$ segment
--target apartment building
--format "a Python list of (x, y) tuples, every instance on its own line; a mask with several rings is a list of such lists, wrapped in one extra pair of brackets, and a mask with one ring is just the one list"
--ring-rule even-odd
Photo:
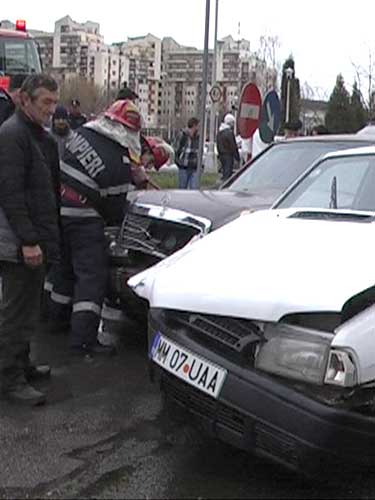
[(69, 15), (55, 22), (55, 29), (53, 33), (46, 33), (38, 31), (32, 32), (39, 44), (42, 61), (44, 69), (53, 73), (61, 82), (78, 77), (83, 78), (99, 87), (109, 95), (115, 94), (123, 82), (127, 82), (129, 78), (129, 61), (119, 45), (106, 45), (100, 31), (100, 24), (89, 21), (81, 23), (72, 20)]
[[(162, 75), (159, 96), (161, 104), (159, 110), (159, 121), (162, 126), (174, 129), (184, 126), (188, 118), (198, 114), (201, 104), (203, 64), (203, 51), (190, 47), (183, 47), (171, 38), (164, 38), (162, 44)], [(229, 35), (218, 42), (216, 73), (216, 81), (222, 92), (222, 97), (219, 107), (220, 114), (233, 110), (237, 107), (242, 87), (249, 81), (256, 83), (264, 94), (275, 84), (276, 72), (271, 75), (270, 70), (250, 49), (250, 42), (244, 39), (236, 41)], [(212, 84), (213, 51), (209, 52), (209, 84)]]
[(129, 61), (129, 73), (128, 84), (139, 96), (138, 104), (147, 128), (154, 128), (158, 126), (159, 108), (160, 108), (159, 91), (161, 80), (162, 41), (150, 33), (145, 36), (130, 38), (122, 44), (121, 49)]

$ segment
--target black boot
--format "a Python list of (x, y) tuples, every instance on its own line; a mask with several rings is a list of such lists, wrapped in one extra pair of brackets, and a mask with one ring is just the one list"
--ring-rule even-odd
[(110, 356), (116, 354), (116, 348), (113, 346), (105, 346), (98, 343), (91, 345), (83, 344), (79, 346), (72, 346), (71, 349), (72, 354), (85, 357), (87, 358), (92, 357), (99, 355)]
[(50, 366), (46, 364), (40, 365), (32, 365), (30, 364), (25, 370), (25, 377), (27, 381), (27, 382), (38, 381), (46, 380), (50, 378), (51, 374), (51, 370)]
[(32, 407), (41, 405), (46, 402), (46, 397), (44, 393), (38, 391), (28, 384), (24, 383), (25, 384), (20, 384), (7, 389), (3, 394), (4, 398), (5, 398), (15, 403), (21, 404)]

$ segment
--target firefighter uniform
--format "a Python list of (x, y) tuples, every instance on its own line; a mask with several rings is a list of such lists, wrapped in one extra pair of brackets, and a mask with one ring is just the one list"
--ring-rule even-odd
[(131, 161), (128, 149), (106, 136), (84, 126), (74, 131), (71, 139), (66, 146), (66, 152), (60, 164), (61, 174), (61, 219), (63, 238), (63, 255), (59, 270), (54, 278), (51, 300), (54, 305), (51, 312), (54, 317), (60, 316), (58, 309), (71, 307), (71, 348), (91, 350), (97, 343), (97, 334), (103, 302), (106, 294), (108, 281), (108, 260), (104, 229), (104, 225), (121, 225), (126, 208), (126, 194), (132, 187)]

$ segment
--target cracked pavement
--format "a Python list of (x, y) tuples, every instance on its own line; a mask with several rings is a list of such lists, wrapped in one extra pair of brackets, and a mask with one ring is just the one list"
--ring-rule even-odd
[(71, 357), (67, 350), (67, 337), (42, 333), (32, 347), (39, 361), (49, 361), (53, 369), (51, 381), (40, 386), (48, 391), (48, 405), (35, 409), (17, 407), (4, 402), (0, 402), (0, 498), (238, 498), (369, 498), (375, 495), (375, 481), (370, 474), (357, 475), (353, 478), (335, 478), (334, 484), (324, 482), (308, 481), (278, 466), (259, 459), (207, 438), (189, 426), (172, 420), (164, 414), (158, 388), (149, 381), (147, 363), (145, 334), (130, 324), (122, 339), (120, 351), (117, 356), (88, 363)]

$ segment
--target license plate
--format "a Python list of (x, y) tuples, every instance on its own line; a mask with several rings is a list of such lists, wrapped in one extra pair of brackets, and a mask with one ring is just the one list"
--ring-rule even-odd
[(182, 347), (163, 336), (161, 333), (157, 333), (150, 350), (150, 358), (157, 364), (167, 371), (173, 374), (182, 380), (216, 399), (219, 395), (227, 374), (226, 370), (212, 363)]

